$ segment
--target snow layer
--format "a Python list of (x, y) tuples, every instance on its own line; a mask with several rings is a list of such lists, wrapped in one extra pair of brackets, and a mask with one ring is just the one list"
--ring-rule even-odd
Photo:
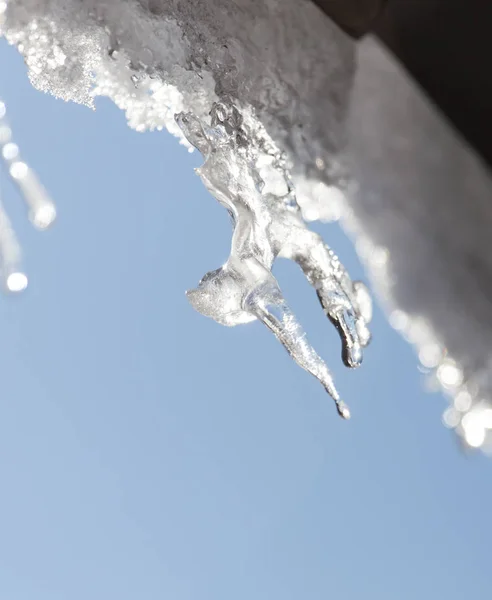
[(490, 344), (492, 333), (492, 177), (490, 171), (422, 94), (392, 57), (370, 37), (359, 46), (358, 59), (359, 65), (351, 100), (351, 109), (348, 121), (351, 168), (357, 187), (350, 199), (354, 218), (345, 219), (345, 226), (353, 231), (362, 258), (369, 266), (380, 298), (384, 300), (390, 314), (390, 321), (416, 348), (421, 364), (430, 371), (431, 384), (439, 384), (450, 400), (450, 407), (445, 411), (443, 419), (446, 426), (456, 429), (468, 445), (492, 451), (492, 354)]
[(224, 96), (232, 97), (241, 110), (253, 112), (279, 146), (297, 158), (293, 170), (308, 174), (317, 170), (316, 159), (323, 158), (326, 175), (336, 179), (340, 174), (340, 165), (334, 159), (344, 142), (345, 130), (343, 126), (354, 66), (354, 47), (345, 35), (329, 22), (309, 0), (267, 0), (260, 2), (245, 0), (139, 0), (21, 0), (7, 4), (4, 29), (7, 39), (18, 46), (25, 57), (33, 84), (60, 97), (91, 105), (93, 95), (108, 95), (127, 112), (129, 124), (140, 130), (164, 127), (179, 135), (173, 120), (174, 113), (186, 109), (202, 119), (207, 116), (213, 103)]
[[(356, 236), (356, 246), (390, 312), (390, 322), (416, 345), (421, 363), (432, 371), (454, 402), (444, 421), (458, 430), (472, 447), (489, 443), (491, 376), (492, 357), (488, 348), (491, 314), (488, 296), (479, 288), (490, 272), (483, 252), (490, 226), (485, 201), (492, 191), (491, 179), (478, 160), (429, 105), (391, 58), (369, 37), (359, 47), (359, 68), (353, 91), (355, 45), (308, 0), (206, 0), (20, 0), (0, 5), (6, 38), (24, 54), (33, 84), (58, 96), (91, 105), (94, 94), (108, 95), (126, 112), (129, 124), (139, 130), (165, 127), (181, 137), (173, 115), (184, 110), (207, 125), (212, 104), (225, 99), (236, 106), (248, 124), (260, 125), (279, 152), (285, 153), (285, 166), (291, 173), (305, 220), (341, 218), (347, 230)], [(346, 174), (346, 156), (357, 184), (353, 186)], [(465, 209), (465, 199), (471, 203), (472, 211)]]

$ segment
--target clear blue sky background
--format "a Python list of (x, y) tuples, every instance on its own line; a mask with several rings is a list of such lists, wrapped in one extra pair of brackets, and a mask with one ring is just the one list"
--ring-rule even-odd
[[(126, 128), (124, 115), (106, 100), (98, 100), (96, 112), (33, 91), (15, 50), (0, 45), (1, 87), (18, 144), (58, 203), (59, 220), (46, 235), (31, 230), (16, 192), (2, 175), (3, 197), (23, 244), (30, 286), (24, 296), (0, 297), (0, 600), (361, 600), (457, 600), (490, 597), (491, 465), (482, 455), (464, 456), (452, 434), (441, 427), (442, 396), (425, 394), (412, 350), (391, 330), (378, 309), (373, 323), (374, 341), (359, 372), (348, 371), (341, 365), (338, 336), (323, 317), (314, 294), (294, 265), (280, 263), (275, 272), (315, 345), (334, 370), (339, 388), (352, 408), (353, 420), (344, 423), (317, 382), (298, 368), (260, 323), (228, 330), (192, 311), (183, 292), (227, 258), (231, 234), (228, 216), (207, 193), (192, 170), (199, 162), (166, 133), (139, 134)], [(318, 227), (354, 276), (364, 276), (352, 248), (336, 225)]]

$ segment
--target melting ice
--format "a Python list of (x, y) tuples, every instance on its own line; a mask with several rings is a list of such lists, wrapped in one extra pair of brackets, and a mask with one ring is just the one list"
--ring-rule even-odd
[[(208, 189), (230, 213), (234, 226), (230, 258), (223, 266), (207, 274), (188, 296), (196, 310), (228, 326), (259, 319), (270, 329), (299, 365), (316, 377), (334, 400), (341, 416), (348, 419), (350, 412), (337, 393), (330, 371), (306, 339), (305, 333), (287, 304), (270, 268), (279, 255), (296, 261), (315, 290), (323, 309), (341, 336), (343, 361), (350, 367), (358, 367), (370, 336), (367, 328), (372, 306), (365, 286), (351, 280), (335, 255), (303, 221), (301, 208), (310, 219), (322, 216), (314, 202), (302, 202), (313, 198), (310, 181), (317, 183), (322, 170), (328, 183), (336, 186), (340, 177), (338, 160), (345, 102), (351, 82), (353, 47), (346, 37), (328, 23), (321, 23), (316, 7), (307, 4), (299, 16), (297, 2), (283, 0), (259, 6), (244, 0), (231, 12), (228, 0), (182, 3), (162, 1), (153, 2), (25, 0), (0, 4), (0, 23), (8, 40), (23, 52), (33, 84), (60, 97), (90, 104), (94, 95), (107, 95), (126, 111), (129, 124), (139, 130), (165, 127), (175, 134), (180, 131), (205, 157), (199, 173)], [(30, 170), (20, 169), (19, 185), (28, 186)], [(297, 199), (288, 169), (295, 166), (298, 191)], [(288, 32), (305, 43), (294, 51)], [(40, 215), (54, 216), (53, 204), (47, 204)], [(295, 165), (289, 165), (279, 146), (295, 159)], [(241, 43), (228, 35), (235, 30)], [(325, 125), (321, 131), (316, 125), (321, 119)], [(302, 95), (292, 92), (302, 87)], [(318, 103), (320, 96), (330, 101)]]
[(224, 325), (232, 326), (258, 319), (269, 328), (299, 366), (315, 376), (335, 402), (339, 415), (348, 420), (350, 411), (337, 392), (329, 369), (310, 344), (301, 326), (287, 304), (271, 271), (274, 260), (280, 256), (293, 260), (299, 265), (317, 294), (323, 310), (341, 335), (343, 361), (349, 368), (361, 365), (363, 349), (371, 339), (367, 326), (371, 316), (371, 301), (366, 288), (361, 282), (352, 282), (338, 258), (316, 233), (309, 230), (303, 220), (284, 158), (262, 127), (250, 119), (248, 126), (236, 106), (227, 102), (217, 102), (212, 106), (209, 125), (190, 113), (178, 113), (176, 119), (188, 141), (203, 154), (204, 163), (197, 171), (205, 186), (228, 211), (233, 221), (233, 232), (230, 257), (224, 265), (206, 274), (195, 289), (186, 294), (196, 310)]
[[(307, 343), (269, 271), (272, 259), (282, 254), (298, 262), (317, 292), (326, 313), (342, 334), (345, 361), (356, 366), (368, 334), (365, 326), (370, 316), (370, 304), (364, 286), (351, 282), (330, 250), (305, 226), (299, 214), (298, 203), (306, 220), (343, 218), (343, 227), (357, 238), (358, 250), (388, 306), (394, 327), (416, 346), (423, 365), (435, 370), (438, 382), (453, 402), (443, 420), (472, 446), (492, 445), (492, 420), (489, 410), (490, 373), (492, 369), (488, 361), (473, 371), (453, 359), (425, 315), (403, 313), (392, 301), (389, 251), (374, 246), (343, 196), (349, 187), (343, 156), (346, 138), (346, 122), (355, 66), (355, 44), (328, 19), (323, 19), (314, 3), (305, 2), (299, 12), (299, 0), (270, 0), (264, 3), (239, 0), (216, 0), (0, 0), (0, 33), (23, 54), (33, 86), (59, 97), (91, 105), (95, 95), (109, 96), (126, 114), (129, 125), (140, 131), (165, 128), (181, 137), (173, 114), (189, 110), (203, 122), (184, 114), (179, 118), (190, 139), (204, 152), (205, 163), (200, 172), (213, 193), (231, 212), (236, 220), (230, 261), (208, 276), (189, 298), (203, 312), (228, 325), (260, 318), (270, 327), (302, 366), (317, 376), (329, 390), (334, 386), (326, 367)], [(10, 290), (22, 290), (28, 281), (21, 269), (19, 247), (8, 218), (0, 206), (0, 254), (4, 282)], [(234, 99), (248, 125), (212, 113), (212, 122), (206, 117), (213, 102), (225, 97)], [(254, 111), (256, 119), (294, 163), (288, 166), (296, 185), (296, 199), (282, 157), (252, 123), (249, 111)], [(32, 171), (18, 158), (6, 158), (8, 171), (27, 187)], [(228, 151), (234, 155), (223, 173), (211, 173), (209, 167)], [(51, 222), (55, 211), (49, 201), (38, 214), (40, 224)], [(249, 178), (242, 189), (235, 174), (242, 168)], [(222, 303), (211, 303), (212, 293), (221, 295)], [(1, 141), (8, 157), (14, 148)], [(233, 182), (231, 192), (223, 182), (224, 178)], [(239, 131), (235, 139), (230, 139), (231, 131)], [(258, 187), (249, 191), (252, 179)]]

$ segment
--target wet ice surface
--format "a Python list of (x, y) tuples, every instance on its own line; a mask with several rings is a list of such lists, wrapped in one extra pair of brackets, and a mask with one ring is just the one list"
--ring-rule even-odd
[(328, 368), (309, 343), (301, 326), (287, 304), (271, 271), (274, 259), (280, 256), (297, 262), (316, 292), (323, 310), (341, 335), (343, 361), (349, 367), (358, 367), (362, 361), (362, 351), (371, 338), (366, 324), (371, 319), (371, 302), (365, 286), (360, 282), (353, 283), (337, 257), (318, 235), (308, 229), (304, 223), (284, 157), (258, 124), (246, 125), (241, 114), (233, 103), (218, 102), (214, 104), (210, 113), (210, 125), (190, 113), (179, 113), (176, 119), (188, 141), (202, 153), (205, 163), (197, 170), (205, 186), (228, 211), (234, 224), (230, 257), (223, 266), (206, 274), (195, 289), (186, 294), (196, 310), (224, 325), (232, 326), (258, 319), (272, 331), (298, 365), (316, 377), (335, 402), (339, 413), (346, 420), (351, 412), (339, 396)]

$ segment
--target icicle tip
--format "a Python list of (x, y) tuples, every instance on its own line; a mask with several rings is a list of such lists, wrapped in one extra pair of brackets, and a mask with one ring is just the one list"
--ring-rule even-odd
[(350, 410), (346, 404), (342, 402), (338, 402), (340, 403), (337, 403), (337, 409), (340, 416), (345, 420), (350, 420), (351, 416)]

